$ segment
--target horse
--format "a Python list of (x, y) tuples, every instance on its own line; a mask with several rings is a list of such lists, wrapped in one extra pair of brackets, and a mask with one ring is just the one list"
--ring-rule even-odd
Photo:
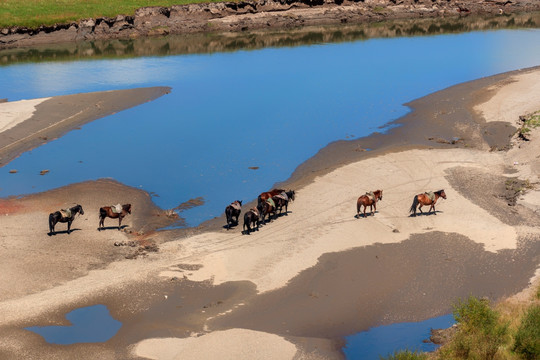
[(357, 201), (357, 213), (356, 218), (360, 218), (360, 214), (361, 206), (364, 205), (364, 210), (363, 215), (366, 219), (366, 214), (367, 206), (370, 206), (370, 211), (372, 216), (374, 216), (376, 211), (376, 205), (377, 201), (382, 200), (383, 190), (377, 190), (370, 193), (365, 194), (360, 196)]
[(421, 209), (423, 205), (431, 205), (428, 214), (429, 214), (433, 208), (433, 211), (436, 216), (435, 206), (435, 202), (436, 203), (439, 197), (446, 199), (446, 195), (444, 191), (445, 190), (441, 190), (433, 192), (433, 200), (430, 198), (429, 193), (418, 194), (414, 196), (412, 204), (409, 211), (412, 215), (410, 216), (416, 216), (416, 212), (417, 206), (419, 211), (423, 213)]
[[(253, 227), (253, 230), (257, 230), (258, 232), (259, 228), (259, 219), (260, 215), (258, 210), (255, 208), (253, 208), (249, 210), (249, 211), (245, 213), (244, 217), (243, 232), (248, 235), (249, 235), (252, 229), (251, 229), (250, 225), (254, 226)], [(247, 226), (247, 233), (245, 230)], [(255, 225), (256, 225), (256, 229), (255, 229)]]
[(77, 213), (83, 216), (84, 212), (81, 205), (77, 205), (68, 209), (64, 209), (49, 214), (49, 227), (50, 231), (48, 234), (49, 236), (57, 234), (54, 229), (55, 225), (59, 222), (66, 223), (67, 221), (67, 234), (70, 234), (71, 230), (71, 225)]
[(291, 190), (284, 192), (286, 196), (282, 196), (283, 192), (277, 195), (272, 197), (276, 205), (276, 209), (279, 210), (279, 215), (280, 213), (281, 215), (283, 206), (285, 207), (285, 215), (289, 214), (288, 213), (288, 205), (289, 201), (294, 201), (295, 199), (295, 192), (294, 190)]
[[(227, 223), (227, 230), (229, 230), (231, 225), (231, 224), (235, 223), (237, 225), (241, 211), (242, 201), (237, 200), (232, 203), (226, 207), (225, 212)], [(234, 216), (236, 219), (235, 221), (233, 218)]]
[(99, 208), (99, 221), (98, 230), (101, 231), (104, 227), (104, 220), (106, 217), (113, 218), (118, 218), (119, 220), (118, 230), (121, 231), (121, 223), (123, 219), (127, 214), (131, 214), (131, 204), (124, 204), (119, 212), (117, 208), (117, 212), (113, 211), (113, 206), (107, 206)]
[(259, 211), (260, 215), (260, 219), (264, 225), (266, 215), (268, 215), (268, 218), (271, 222), (272, 218), (270, 214), (273, 214), (273, 218), (277, 218), (277, 214), (276, 209), (274, 198), (270, 198), (265, 201), (263, 201), (256, 207)]
[(283, 189), (278, 189), (274, 188), (268, 192), (264, 192), (259, 195), (258, 198), (258, 206), (264, 201), (265, 201), (271, 198), (284, 192), (286, 191)]

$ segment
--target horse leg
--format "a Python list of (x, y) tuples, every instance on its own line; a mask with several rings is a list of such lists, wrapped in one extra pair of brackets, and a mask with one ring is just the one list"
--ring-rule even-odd
[(372, 213), (373, 216), (375, 216), (376, 210), (376, 204), (374, 201), (373, 206), (375, 211), (373, 212)]
[(366, 217), (367, 206), (364, 204), (363, 204), (364, 206), (364, 210), (363, 213), (365, 219)]
[(69, 235), (70, 233), (71, 229), (70, 231), (72, 221), (68, 221), (68, 225), (67, 232)]
[(118, 229), (120, 232), (121, 228), (121, 223), (123, 218), (124, 217), (120, 215), (119, 218), (119, 224)]
[(422, 209), (421, 209), (423, 205), (421, 203), (418, 208), (418, 209), (420, 212), (420, 213), (424, 214), (423, 213)]

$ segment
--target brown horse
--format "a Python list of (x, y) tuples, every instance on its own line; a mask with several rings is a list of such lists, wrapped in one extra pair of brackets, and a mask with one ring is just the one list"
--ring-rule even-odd
[[(253, 228), (253, 231), (259, 231), (259, 219), (260, 215), (258, 210), (256, 208), (252, 208), (247, 212), (245, 213), (244, 217), (243, 232), (241, 233), (249, 235)], [(247, 231), (246, 229), (247, 226)]]
[(360, 218), (360, 214), (361, 206), (364, 206), (363, 216), (366, 218), (366, 212), (367, 206), (370, 206), (371, 215), (374, 216), (376, 211), (376, 205), (377, 201), (382, 200), (383, 190), (377, 190), (370, 193), (365, 194), (360, 196), (357, 201), (357, 213), (356, 218)]
[(258, 206), (264, 201), (265, 201), (273, 197), (274, 196), (281, 194), (283, 192), (285, 192), (285, 190), (281, 189), (273, 189), (268, 192), (264, 192), (259, 195), (258, 198)]
[(54, 230), (55, 226), (58, 222), (67, 223), (67, 234), (70, 234), (71, 230), (71, 225), (77, 213), (83, 216), (84, 211), (81, 205), (77, 205), (71, 208), (62, 210), (49, 214), (49, 227), (50, 231), (48, 234), (49, 236), (56, 235), (55, 228)]
[[(272, 218), (277, 218), (277, 214), (275, 205), (275, 201), (272, 197), (271, 201), (270, 199), (263, 201), (257, 206), (257, 210), (259, 211), (260, 215), (260, 220), (261, 220), (264, 225), (265, 223), (265, 218), (268, 214), (268, 218), (271, 222)], [(272, 213), (273, 215), (272, 217), (271, 215)]]
[(113, 210), (113, 206), (107, 206), (99, 208), (99, 221), (98, 230), (101, 231), (104, 227), (104, 220), (106, 217), (113, 218), (118, 218), (119, 220), (118, 230), (122, 229), (121, 228), (121, 223), (123, 219), (127, 214), (131, 214), (131, 204), (124, 204), (121, 209), (118, 213), (118, 210)]
[(443, 189), (435, 192), (431, 194), (427, 192), (426, 193), (418, 194), (414, 196), (412, 206), (411, 204), (410, 210), (411, 216), (416, 216), (416, 211), (417, 207), (420, 212), (423, 213), (421, 209), (423, 205), (430, 205), (430, 210), (429, 208), (428, 215), (433, 209), (433, 213), (436, 215), (435, 205), (438, 199), (441, 197), (446, 200), (446, 195)]

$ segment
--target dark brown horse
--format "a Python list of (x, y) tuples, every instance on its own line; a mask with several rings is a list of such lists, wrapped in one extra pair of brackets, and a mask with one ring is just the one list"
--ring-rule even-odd
[[(227, 230), (229, 230), (231, 225), (233, 224), (238, 225), (238, 222), (241, 211), (242, 201), (238, 200), (237, 200), (232, 203), (226, 207), (225, 212), (227, 224)], [(237, 219), (233, 219), (234, 216)]]
[(433, 209), (433, 212), (436, 216), (435, 205), (437, 201), (441, 196), (444, 199), (446, 199), (446, 195), (443, 189), (432, 193), (426, 192), (427, 193), (418, 194), (414, 196), (412, 206), (411, 204), (410, 210), (411, 216), (416, 216), (416, 212), (417, 206), (420, 213), (423, 213), (421, 209), (423, 205), (430, 205), (430, 210), (429, 208), (428, 215)]
[(50, 231), (48, 234), (49, 236), (56, 235), (55, 228), (54, 230), (55, 226), (58, 222), (67, 223), (67, 234), (70, 234), (71, 230), (71, 225), (77, 213), (83, 216), (84, 212), (81, 205), (77, 205), (68, 209), (63, 209), (50, 214), (49, 217), (49, 227)]
[(363, 216), (366, 218), (366, 212), (367, 206), (370, 206), (370, 211), (372, 216), (374, 216), (376, 211), (376, 205), (377, 201), (382, 200), (383, 190), (377, 190), (370, 193), (365, 194), (360, 196), (357, 201), (357, 213), (356, 218), (360, 218), (360, 214), (361, 206), (364, 206)]
[[(253, 230), (259, 230), (260, 215), (258, 210), (255, 208), (253, 208), (246, 212), (244, 216), (243, 233), (249, 235), (252, 229), (251, 226), (253, 227)], [(246, 228), (247, 226), (247, 230), (246, 232)]]
[(121, 223), (123, 219), (127, 214), (131, 214), (131, 204), (125, 204), (121, 206), (121, 210), (116, 208), (116, 206), (107, 206), (99, 208), (99, 221), (98, 230), (101, 231), (104, 227), (104, 220), (106, 217), (113, 218), (113, 219), (118, 218), (119, 220), (118, 230), (122, 229), (121, 228)]
[(271, 222), (272, 218), (271, 214), (273, 214), (273, 218), (277, 217), (275, 202), (273, 198), (261, 202), (257, 207), (258, 211), (259, 211), (262, 223), (264, 224), (266, 215), (268, 215), (268, 218)]
[(283, 207), (285, 207), (285, 215), (289, 214), (288, 213), (288, 203), (295, 200), (295, 192), (294, 190), (290, 190), (279, 194), (272, 197), (276, 205), (276, 210), (279, 210), (279, 214), (283, 213), (282, 212)]

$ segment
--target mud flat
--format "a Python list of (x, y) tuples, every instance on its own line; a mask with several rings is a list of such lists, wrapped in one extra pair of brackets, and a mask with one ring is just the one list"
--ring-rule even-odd
[[(527, 142), (513, 136), (519, 124), (517, 116), (540, 109), (540, 69), (535, 68), (503, 74), (458, 85), (410, 103), (414, 111), (400, 120), (388, 132), (355, 141), (337, 141), (300, 166), (291, 179), (281, 186), (297, 189), (297, 198), (289, 207), (290, 213), (268, 224), (250, 236), (242, 235), (240, 227), (230, 231), (221, 230), (223, 219), (206, 223), (190, 234), (151, 230), (172, 219), (151, 204), (147, 193), (115, 183), (83, 183), (32, 196), (1, 200), (0, 271), (8, 275), (0, 285), (1, 333), (0, 354), (8, 358), (22, 355), (34, 359), (66, 357), (113, 358), (207, 359), (219, 352), (220, 358), (341, 358), (342, 337), (380, 324), (420, 320), (448, 313), (454, 300), (472, 294), (498, 300), (525, 289), (537, 270), (540, 254), (538, 201), (539, 131), (535, 129)], [(106, 343), (56, 346), (45, 343), (40, 336), (22, 329), (26, 326), (65, 324), (64, 314), (74, 308), (103, 303), (123, 325), (118, 334)], [(96, 232), (97, 214), (90, 212), (73, 223), (78, 230), (71, 235), (47, 236), (44, 228), (50, 208), (72, 200), (75, 193), (87, 197), (80, 200), (93, 209), (109, 197), (108, 191), (123, 195), (125, 200), (138, 203), (125, 231), (111, 230)], [(449, 197), (437, 203), (437, 214), (408, 217), (408, 211), (414, 194), (443, 188)], [(385, 192), (374, 217), (355, 219), (357, 196), (379, 188)], [(39, 264), (38, 271), (31, 271), (33, 264)], [(133, 242), (134, 246), (114, 246)], [(16, 284), (26, 284), (20, 291)]]

